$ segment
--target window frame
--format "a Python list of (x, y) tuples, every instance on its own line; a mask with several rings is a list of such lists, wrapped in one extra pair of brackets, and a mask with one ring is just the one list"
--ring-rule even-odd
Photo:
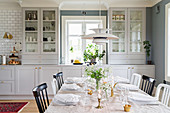
[[(61, 38), (62, 42), (61, 40), (62, 46), (62, 51), (61, 49), (62, 53), (62, 57), (61, 60), (62, 64), (70, 64), (70, 61), (67, 60), (67, 54), (68, 52), (66, 51), (70, 50), (66, 48), (68, 48), (67, 45), (68, 40), (67, 36), (66, 32), (67, 34), (67, 21), (75, 21), (79, 20), (80, 21), (85, 21), (83, 20), (87, 21), (91, 20), (92, 21), (99, 20), (99, 16), (85, 16), (87, 17), (79, 16), (62, 16), (62, 25), (61, 23), (62, 27), (62, 33), (61, 31), (62, 39)], [(103, 23), (103, 28), (106, 28), (107, 24), (107, 17), (105, 16), (101, 16), (101, 19)], [(104, 58), (103, 63), (106, 63), (107, 56), (105, 54)], [(85, 51), (86, 45), (82, 48), (84, 48)], [(104, 48), (106, 48), (105, 46)]]
[[(168, 3), (165, 7), (165, 79), (166, 81), (170, 81), (170, 75), (168, 77), (168, 62), (170, 59), (168, 61), (168, 42), (170, 39), (167, 38), (169, 38), (168, 35), (170, 36), (170, 33), (169, 35), (168, 30), (170, 30), (170, 3)], [(170, 43), (169, 45), (169, 50), (170, 48)], [(169, 73), (170, 74), (170, 70)], [(170, 64), (169, 65), (170, 67)]]

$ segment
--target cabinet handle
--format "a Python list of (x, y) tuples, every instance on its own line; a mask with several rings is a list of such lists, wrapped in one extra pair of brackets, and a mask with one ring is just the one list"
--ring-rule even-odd
[(37, 67), (34, 68), (37, 69)]
[(130, 69), (130, 67), (127, 68)]
[(4, 83), (4, 81), (1, 81), (1, 83)]
[(134, 67), (131, 68), (134, 69)]
[(42, 69), (40, 66), (39, 69)]

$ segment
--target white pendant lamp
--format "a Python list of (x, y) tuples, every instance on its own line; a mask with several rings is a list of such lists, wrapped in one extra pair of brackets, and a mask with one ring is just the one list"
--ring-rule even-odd
[[(117, 39), (118, 39), (120, 38), (114, 35), (110, 34), (109, 35), (109, 31), (112, 29), (105, 29), (101, 27), (100, 26), (102, 26), (102, 22), (99, 26), (99, 27), (95, 29), (91, 29), (89, 30), (93, 30), (95, 33), (87, 35), (83, 35), (82, 38), (83, 39), (93, 39), (93, 43), (99, 44), (99, 45), (103, 44), (108, 43), (108, 40)], [(100, 13), (99, 11), (100, 17), (100, 21), (101, 19), (101, 6), (100, 9)], [(100, 3), (100, 0), (99, 1)]]

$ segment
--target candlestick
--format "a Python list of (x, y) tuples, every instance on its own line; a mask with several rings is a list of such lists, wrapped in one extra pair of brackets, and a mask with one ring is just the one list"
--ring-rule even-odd
[(111, 96), (109, 97), (114, 97), (113, 87), (111, 87)]
[(95, 108), (100, 109), (102, 109), (104, 107), (100, 105), (101, 101), (100, 97), (99, 99), (98, 97), (98, 106)]

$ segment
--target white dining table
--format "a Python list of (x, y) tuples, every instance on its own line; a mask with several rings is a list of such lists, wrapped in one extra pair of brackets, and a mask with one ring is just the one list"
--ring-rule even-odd
[[(85, 91), (81, 90), (82, 91), (68, 91), (64, 90), (61, 88), (58, 92), (57, 94), (72, 94), (81, 95), (80, 100), (78, 104), (74, 106), (54, 105), (53, 100), (45, 112), (46, 113), (125, 113), (123, 106), (122, 101), (120, 101), (119, 96), (120, 92), (118, 91), (114, 92), (114, 97), (109, 97), (109, 100), (105, 100), (101, 101), (101, 105), (104, 107), (101, 109), (96, 109), (97, 104), (98, 106), (97, 93), (93, 93), (92, 95), (87, 95)], [(145, 104), (141, 105), (131, 101), (128, 101), (131, 106), (131, 109), (129, 113), (170, 113), (170, 109), (162, 104), (158, 101), (159, 104)], [(139, 90), (135, 92), (137, 92), (142, 93), (147, 95), (147, 94), (139, 89)]]

